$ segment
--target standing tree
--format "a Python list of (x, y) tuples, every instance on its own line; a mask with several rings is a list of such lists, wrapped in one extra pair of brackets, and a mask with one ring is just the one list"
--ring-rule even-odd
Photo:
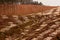
[(41, 3), (40, 1), (39, 5), (43, 5), (42, 1)]

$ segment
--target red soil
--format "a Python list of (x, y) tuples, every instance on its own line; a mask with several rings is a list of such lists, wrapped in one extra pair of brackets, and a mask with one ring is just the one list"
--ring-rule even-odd
[(34, 5), (25, 5), (13, 4), (0, 4), (0, 14), (7, 14), (11, 15), (12, 14), (25, 15), (27, 14), (40, 12), (45, 11), (56, 7), (52, 6), (46, 6)]

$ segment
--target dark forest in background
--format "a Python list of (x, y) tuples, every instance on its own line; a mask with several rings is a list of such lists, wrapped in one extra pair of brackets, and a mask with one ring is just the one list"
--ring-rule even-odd
[(3, 3), (16, 3), (25, 4), (29, 4), (40, 5), (44, 5), (40, 2), (39, 4), (38, 1), (28, 0), (0, 0), (0, 4)]
[(3, 2), (1, 3), (6, 2), (21, 2), (23, 0), (0, 0), (0, 2)]

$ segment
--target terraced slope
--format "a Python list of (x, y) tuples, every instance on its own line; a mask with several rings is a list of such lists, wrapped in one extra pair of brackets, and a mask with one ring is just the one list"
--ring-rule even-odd
[(27, 16), (23, 15), (25, 16), (15, 15), (9, 15), (11, 16), (7, 15), (0, 15), (0, 40), (60, 40), (60, 7), (56, 8), (53, 9), (47, 11), (49, 12), (47, 12), (40, 13), (25, 15)]

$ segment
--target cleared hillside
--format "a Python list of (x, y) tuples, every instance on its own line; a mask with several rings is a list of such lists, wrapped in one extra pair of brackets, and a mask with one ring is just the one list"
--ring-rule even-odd
[(51, 9), (56, 7), (52, 6), (46, 6), (34, 5), (25, 5), (13, 4), (0, 4), (0, 14), (10, 14), (11, 16), (11, 14), (24, 15), (32, 13), (42, 12), (48, 10), (49, 10)]
[[(58, 8), (50, 10), (49, 12), (45, 14), (39, 13), (27, 15), (23, 16), (15, 15), (9, 15), (11, 16), (7, 15), (0, 15), (0, 40), (60, 40), (60, 7), (58, 7)], [(41, 15), (40, 16), (40, 14), (41, 14)]]

